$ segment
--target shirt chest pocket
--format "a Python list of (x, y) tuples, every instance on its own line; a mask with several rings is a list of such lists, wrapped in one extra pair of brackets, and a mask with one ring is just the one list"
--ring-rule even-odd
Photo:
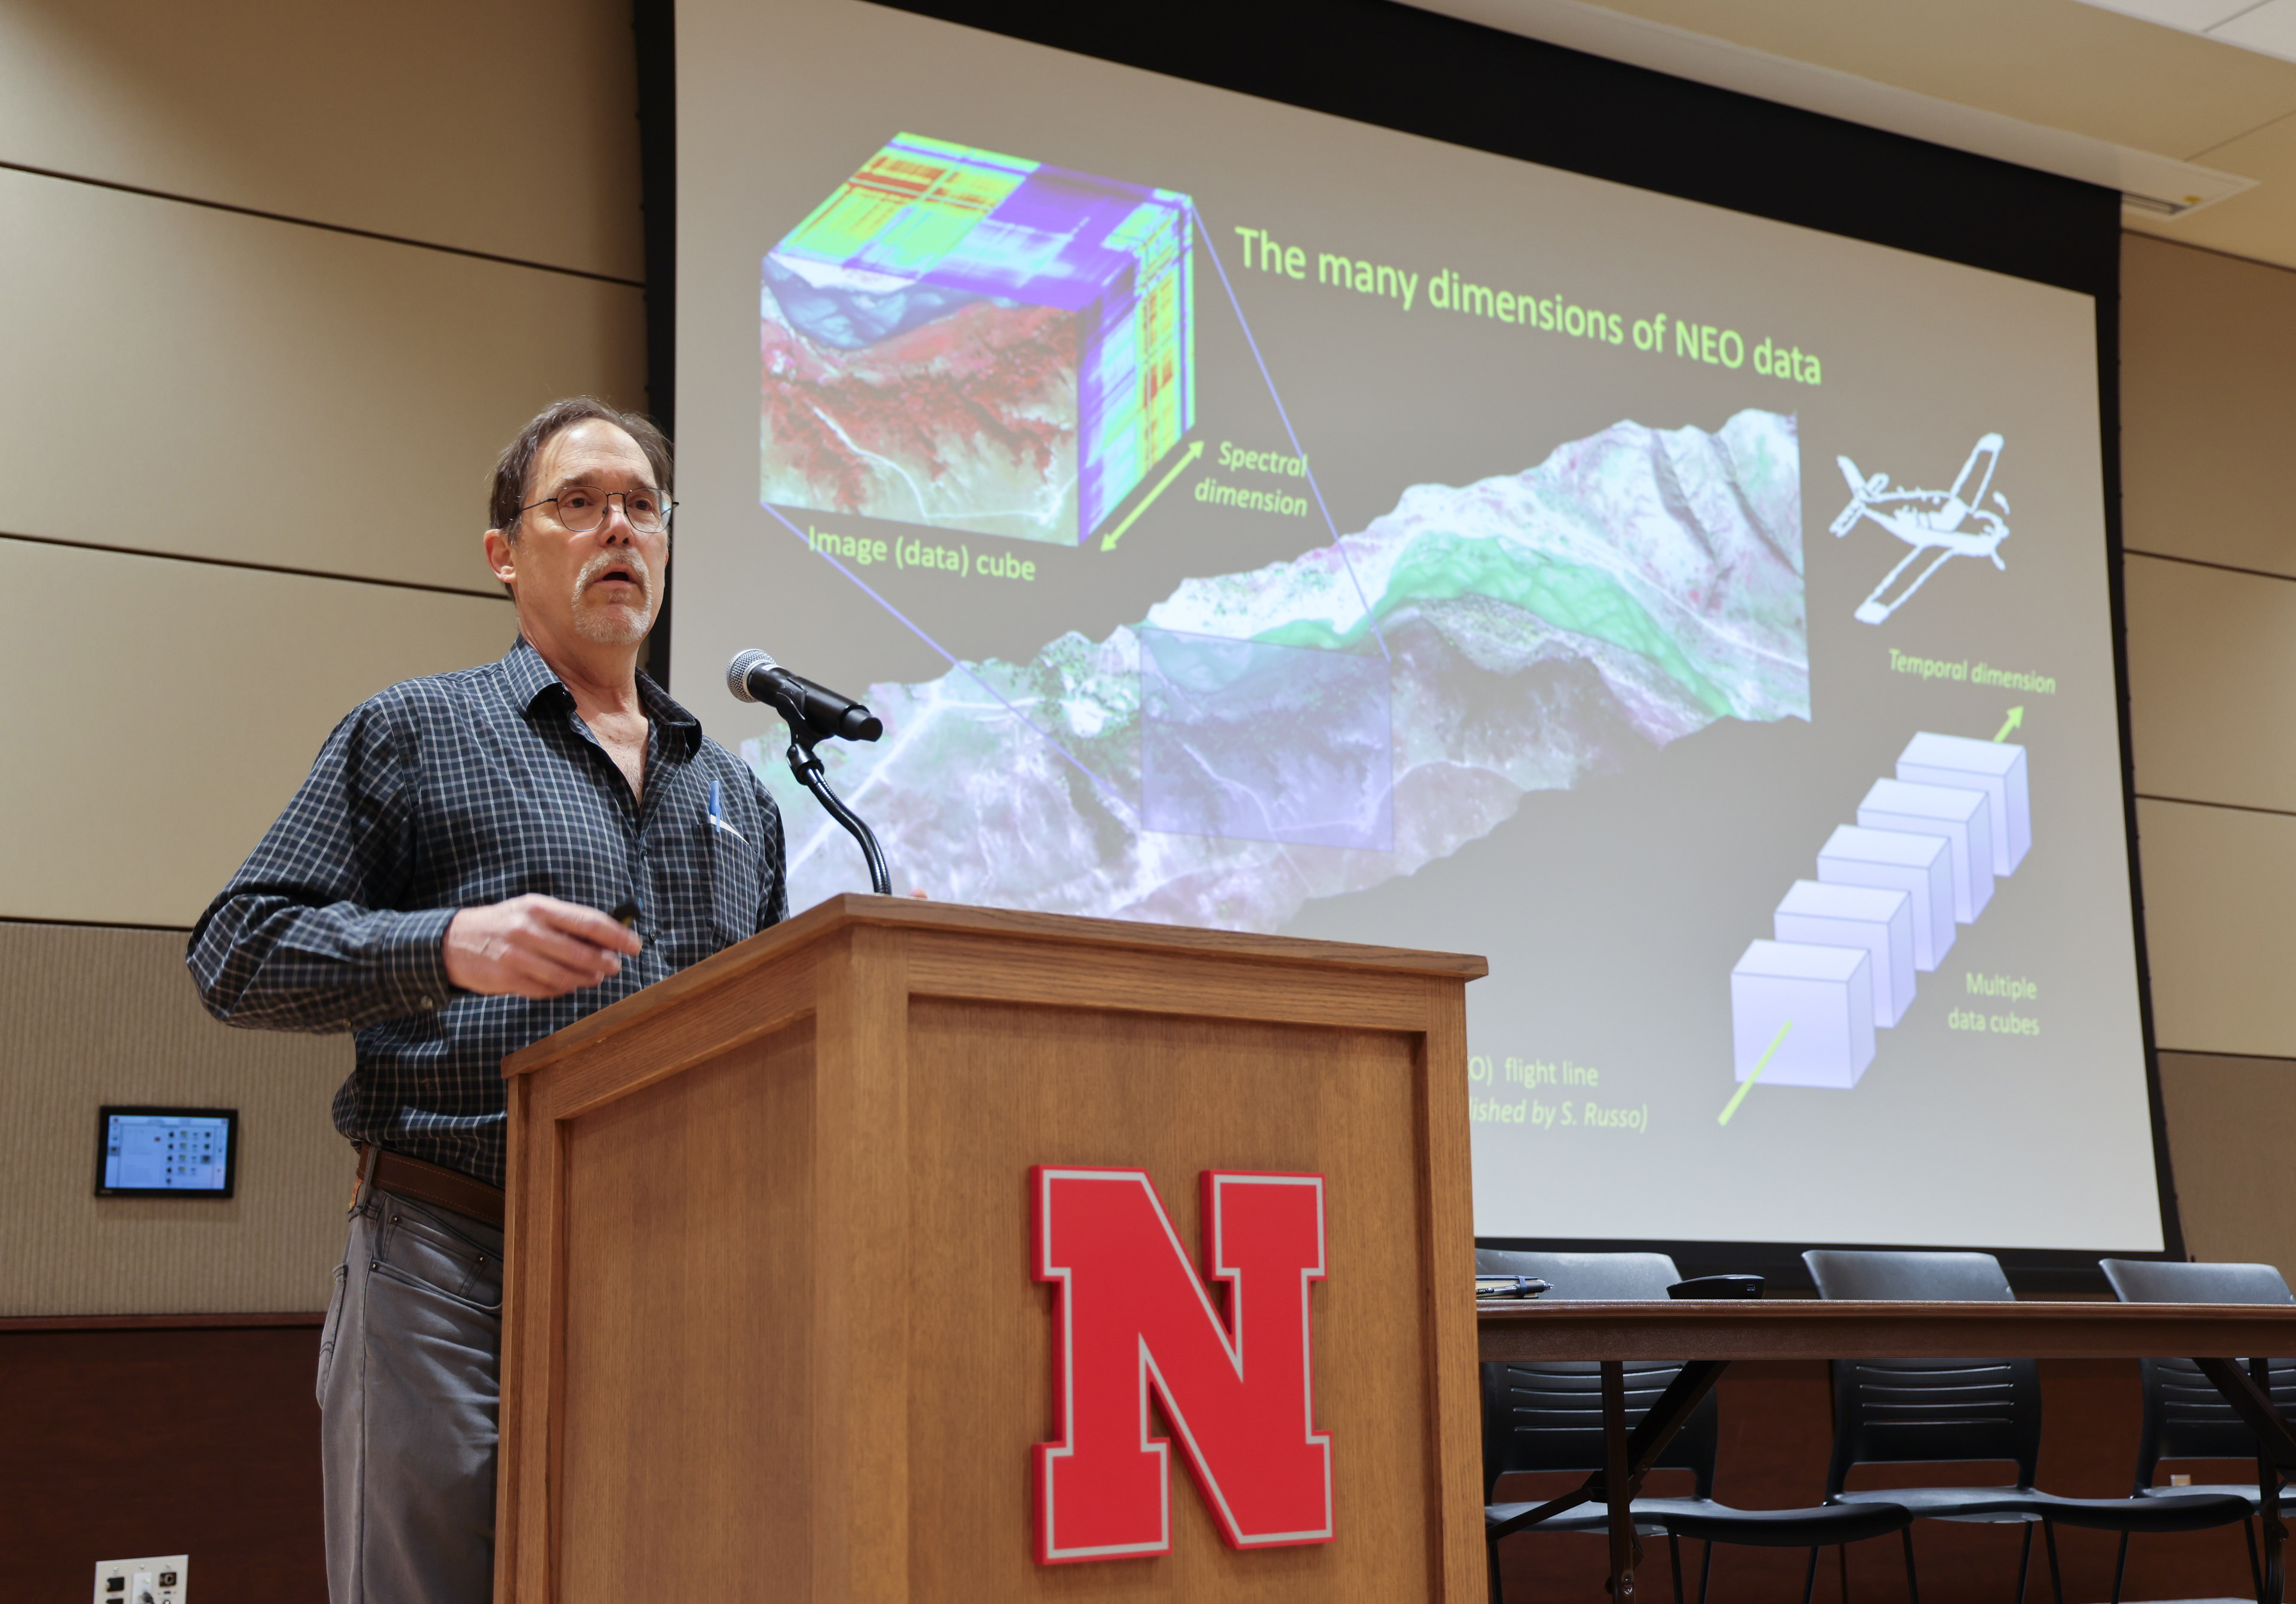
[(762, 891), (760, 849), (731, 829), (713, 821), (705, 827), (710, 888), (711, 922), (717, 947), (733, 945), (756, 933)]

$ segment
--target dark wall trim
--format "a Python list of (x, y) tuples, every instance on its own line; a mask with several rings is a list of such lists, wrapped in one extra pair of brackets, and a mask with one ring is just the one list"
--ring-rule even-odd
[(2142, 1041), (2163, 1242), (2161, 1258), (2181, 1261), (2188, 1258), (2168, 1133), (2152, 989), (2133, 747), (2121, 474), (2120, 382), (2120, 270), (2121, 252), (2116, 206), (2112, 233), (2102, 250), (2112, 276), (2110, 293), (2098, 293), (2095, 305), (2100, 435), (2108, 582), (2126, 849)]
[(193, 927), (161, 925), (102, 921), (86, 921), (0, 914), (0, 924), (60, 927), (70, 929), (96, 929), (172, 934), (188, 936)]
[[(633, 20), (640, 150), (644, 258), (646, 276), (647, 405), (652, 419), (673, 441), (676, 437), (676, 327), (677, 194), (676, 69), (674, 0), (633, 0)], [(646, 670), (665, 690), (669, 689), (676, 569), (673, 561), (664, 579), (660, 607), (647, 645)]]
[(0, 1317), (0, 1336), (19, 1332), (269, 1329), (275, 1328), (317, 1328), (324, 1325), (324, 1311), (311, 1313), (279, 1313), (23, 1316)]
[(2296, 574), (2286, 574), (2187, 556), (2124, 547), (2122, 551), (2123, 557), (2141, 557), (2152, 560), (2284, 582), (2296, 583)]
[(2162, 795), (2152, 793), (2135, 792), (2135, 798), (2140, 800), (2262, 814), (2287, 817), (2296, 817), (2296, 810), (2237, 803)]
[(340, 234), (504, 265), (635, 288), (644, 288), (640, 281), (550, 263), (521, 258), (319, 220), (17, 162), (0, 160), (1, 169)]
[(182, 562), (351, 584), (357, 584), (507, 602), (510, 597), (499, 589), (467, 588), (144, 548), (122, 546), (100, 543), (0, 531), (0, 541), (14, 541), (108, 554)]

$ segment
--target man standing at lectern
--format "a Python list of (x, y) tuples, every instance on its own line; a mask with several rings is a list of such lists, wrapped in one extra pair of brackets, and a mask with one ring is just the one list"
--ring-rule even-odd
[[(398, 683), (351, 711), (327, 740), (307, 782), (195, 927), (186, 956), (209, 1011), (234, 1026), (357, 1033), (356, 1068), (332, 1102), (335, 1125), (360, 1151), (348, 1243), (321, 1340), (318, 1376), (330, 1592), (334, 1604), (476, 1604), (491, 1597), (506, 1117), (501, 1058), (785, 916), (782, 832), (776, 806), (752, 773), (636, 667), (660, 602), (670, 547), (671, 451), (651, 422), (579, 397), (540, 413), (501, 454), (493, 481), (485, 558), (513, 599), (520, 639), (498, 663)], [(387, 477), (346, 503), (387, 528), (425, 506)]]

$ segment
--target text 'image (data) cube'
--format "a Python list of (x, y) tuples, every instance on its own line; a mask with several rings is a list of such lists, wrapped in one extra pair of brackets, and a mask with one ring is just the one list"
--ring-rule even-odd
[(1746, 1082), (1760, 1067), (1763, 1084), (1845, 1089), (1855, 1086), (1875, 1054), (1871, 955), (1862, 948), (1757, 940), (1751, 944), (1732, 971), (1731, 985), (1735, 1079)]
[(1774, 934), (1780, 943), (1856, 947), (1870, 956), (1874, 994), (1874, 1022), (1877, 1028), (1896, 1027), (1913, 998), (1915, 986), (1912, 897), (1904, 890), (1799, 880), (1774, 912)]
[(1950, 848), (1942, 837), (1845, 825), (1836, 828), (1817, 857), (1817, 878), (1821, 882), (1903, 889), (1910, 896), (1915, 969), (1924, 972), (1934, 971), (1955, 943), (1954, 892)]
[(1917, 784), (1892, 779), (1876, 780), (1857, 809), (1857, 823), (1863, 827), (1944, 837), (1952, 853), (1954, 880), (1954, 918), (1960, 923), (1972, 923), (1990, 900), (1994, 881), (1991, 825), (1987, 797), (1982, 790)]

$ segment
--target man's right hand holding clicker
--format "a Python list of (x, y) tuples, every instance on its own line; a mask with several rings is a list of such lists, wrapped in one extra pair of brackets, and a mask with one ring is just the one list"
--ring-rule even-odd
[(443, 944), (447, 978), (460, 989), (482, 994), (512, 994), (536, 1000), (554, 998), (599, 984), (620, 972), (622, 955), (638, 955), (644, 945), (637, 935), (599, 910), (537, 894), (529, 894), (493, 904), (463, 909), (449, 922)]

